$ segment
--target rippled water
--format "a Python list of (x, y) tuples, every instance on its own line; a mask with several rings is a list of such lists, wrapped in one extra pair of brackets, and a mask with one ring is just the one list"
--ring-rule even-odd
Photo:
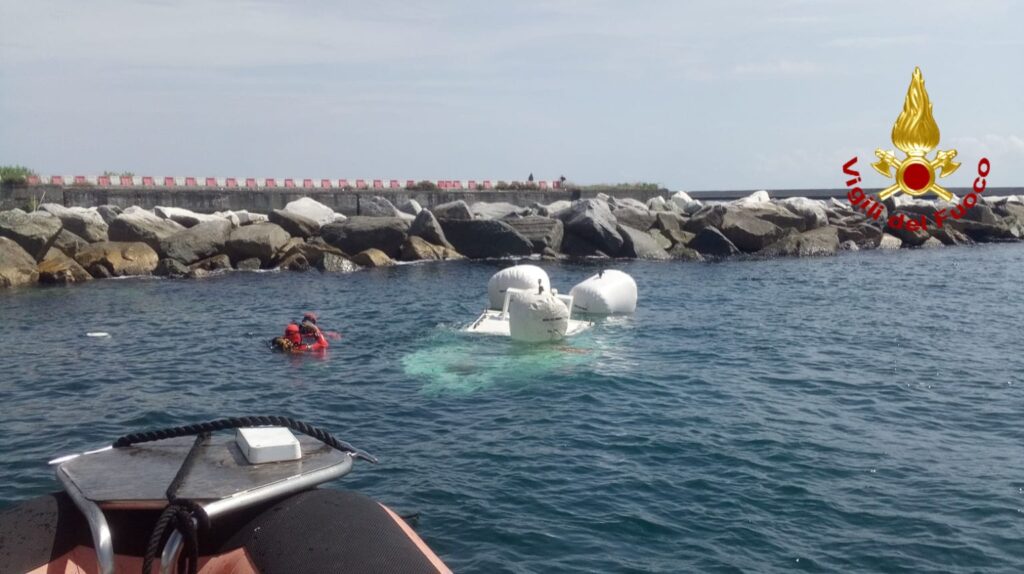
[[(380, 456), (379, 466), (363, 465), (336, 486), (362, 490), (403, 512), (421, 511), (420, 534), (451, 566), (461, 572), (617, 572), (748, 571), (1019, 572), (1024, 570), (1024, 329), (1024, 246), (1007, 245), (943, 250), (855, 253), (829, 259), (703, 264), (615, 262), (638, 281), (642, 297), (635, 317), (610, 319), (564, 346), (534, 347), (458, 333), (484, 306), (486, 280), (502, 264), (454, 263), (405, 266), (341, 276), (310, 274), (233, 274), (199, 281), (111, 280), (78, 287), (25, 290), (0, 295), (0, 405), (0, 503), (7, 504), (57, 488), (44, 462), (54, 455), (94, 447), (128, 431), (239, 414), (281, 413), (309, 420)], [(305, 310), (317, 310), (325, 326), (346, 333), (324, 361), (268, 353), (264, 341)], [(593, 265), (543, 264), (563, 290), (594, 271)], [(110, 339), (86, 338), (87, 331), (108, 331)]]

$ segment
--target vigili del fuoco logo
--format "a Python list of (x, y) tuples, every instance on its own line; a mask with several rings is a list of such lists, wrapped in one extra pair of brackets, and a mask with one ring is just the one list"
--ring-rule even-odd
[[(940, 133), (932, 112), (932, 107), (920, 68), (915, 68), (902, 110), (893, 127), (891, 137), (893, 145), (903, 153), (902, 159), (892, 150), (877, 149), (875, 155), (879, 160), (871, 165), (879, 174), (896, 181), (878, 193), (877, 197), (868, 196), (861, 188), (861, 173), (853, 168), (859, 159), (855, 156), (843, 165), (843, 173), (850, 178), (846, 182), (848, 200), (854, 207), (864, 210), (869, 217), (878, 221), (885, 209), (881, 201), (900, 193), (916, 197), (934, 195), (947, 202), (953, 202), (956, 196), (938, 183), (938, 179), (950, 176), (961, 166), (953, 160), (958, 156), (956, 149), (938, 150), (932, 159), (928, 155), (939, 145)], [(962, 218), (976, 203), (986, 187), (986, 178), (990, 170), (990, 161), (982, 157), (977, 166), (977, 176), (969, 193), (953, 207), (937, 209), (932, 216), (935, 227), (942, 228), (944, 220)], [(931, 222), (922, 214), (918, 219), (909, 219), (902, 213), (889, 216), (886, 224), (893, 229), (905, 228), (910, 231), (926, 229)]]

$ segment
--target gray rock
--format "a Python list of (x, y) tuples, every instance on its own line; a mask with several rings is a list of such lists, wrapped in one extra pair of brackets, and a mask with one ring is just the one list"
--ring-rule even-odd
[(112, 205), (102, 205), (97, 207), (97, 212), (103, 220), (103, 221), (109, 225), (116, 217), (122, 213), (122, 209), (120, 207)]
[(414, 199), (410, 198), (403, 201), (398, 207), (401, 212), (411, 215), (415, 216), (419, 214), (423, 209), (421, 205)]
[(561, 251), (567, 256), (579, 258), (608, 258), (609, 256), (592, 243), (572, 233), (565, 233), (563, 237)]
[(457, 220), (469, 220), (473, 219), (473, 215), (468, 205), (462, 200), (456, 200), (456, 201), (445, 203), (437, 206), (431, 209), (436, 218), (440, 219)]
[(569, 209), (561, 213), (560, 217), (564, 223), (566, 232), (571, 233), (592, 244), (604, 253), (613, 254), (620, 252), (625, 241), (617, 230), (617, 221), (605, 202), (595, 199), (587, 199), (574, 202)]
[(704, 257), (696, 250), (681, 244), (675, 244), (668, 252), (669, 256), (674, 259), (689, 261), (704, 261)]
[(655, 214), (656, 220), (653, 227), (663, 230), (681, 230), (685, 224), (687, 219), (673, 212), (658, 212)]
[(1013, 216), (1020, 218), (1024, 218), (1024, 204), (1018, 203), (1011, 201), (1004, 201), (992, 206), (993, 210), (999, 215), (1005, 217)]
[(979, 196), (978, 203), (971, 208), (967, 210), (963, 218), (970, 221), (991, 224), (995, 225), (1001, 223), (1001, 219), (986, 202), (984, 199)]
[(98, 212), (79, 207), (67, 208), (58, 204), (48, 203), (39, 206), (40, 210), (46, 211), (58, 217), (65, 228), (86, 240), (90, 242), (107, 241), (108, 226)]
[(493, 203), (485, 202), (477, 202), (470, 205), (470, 210), (475, 218), (486, 219), (503, 219), (511, 216), (528, 214), (531, 210), (510, 203), (500, 202)]
[(163, 219), (169, 219), (187, 228), (190, 228), (201, 223), (212, 221), (225, 220), (229, 218), (223, 216), (197, 213), (187, 209), (172, 207), (158, 206), (154, 208), (154, 214)]
[(200, 223), (190, 228), (182, 230), (161, 241), (157, 250), (164, 257), (170, 257), (178, 260), (185, 264), (189, 264), (214, 255), (223, 251), (232, 233), (232, 226), (230, 221), (222, 220)]
[(178, 278), (187, 276), (190, 270), (188, 266), (175, 259), (168, 258), (164, 258), (159, 260), (157, 265), (153, 272), (153, 275), (172, 278)]
[(313, 220), (297, 213), (283, 210), (273, 210), (268, 215), (270, 222), (279, 225), (294, 237), (308, 238), (319, 234), (320, 228), (320, 224)]
[(232, 269), (231, 260), (226, 254), (219, 254), (199, 261), (189, 266), (189, 271), (194, 271), (198, 269), (209, 272), (227, 270)]
[(694, 238), (696, 234), (687, 231), (679, 230), (662, 230), (661, 234), (667, 238), (671, 242), (672, 246), (679, 245), (687, 246)]
[(833, 256), (837, 253), (840, 244), (838, 230), (836, 226), (826, 226), (801, 233), (791, 232), (781, 239), (762, 250), (760, 254), (769, 257), (792, 256), (800, 257)]
[(357, 254), (353, 258), (353, 262), (363, 267), (373, 268), (390, 266), (394, 265), (394, 261), (389, 256), (379, 249), (374, 248), (370, 248)]
[(811, 228), (816, 220), (807, 218), (796, 214), (785, 207), (769, 202), (762, 202), (746, 207), (730, 207), (727, 212), (734, 213), (742, 213), (769, 222), (783, 230), (790, 230), (805, 231)]
[(445, 236), (441, 226), (431, 211), (424, 209), (417, 214), (410, 227), (408, 234), (411, 236), (418, 236), (432, 244), (444, 247), (451, 247)]
[(259, 258), (255, 257), (239, 260), (234, 267), (239, 270), (255, 271), (261, 269), (262, 264)]
[(453, 249), (446, 247), (435, 245), (429, 243), (421, 237), (410, 235), (401, 247), (400, 260), (405, 261), (436, 260), (448, 260), (463, 259), (464, 257)]
[(653, 227), (648, 233), (660, 247), (666, 251), (672, 247), (674, 243), (671, 239), (664, 234), (662, 230)]
[(561, 250), (564, 233), (564, 225), (561, 220), (535, 215), (505, 220), (506, 223), (530, 241), (535, 253), (542, 253), (546, 248), (557, 252)]
[(359, 215), (370, 217), (399, 217), (401, 212), (390, 201), (383, 197), (379, 196), (375, 196), (367, 198), (360, 197), (358, 205)]
[(318, 267), (321, 271), (331, 273), (349, 273), (359, 270), (359, 266), (347, 258), (330, 252), (324, 254), (321, 263)]
[(956, 229), (969, 237), (974, 241), (981, 243), (989, 242), (1012, 241), (1020, 239), (1021, 233), (1019, 226), (1012, 226), (1007, 223), (1008, 218), (1002, 219), (997, 223), (985, 223), (964, 218), (959, 220), (951, 220), (944, 222), (944, 226)]
[(857, 244), (857, 243), (851, 240), (841, 242), (839, 248), (842, 251), (859, 251), (860, 249)]
[(303, 272), (309, 271), (312, 267), (311, 265), (302, 253), (294, 253), (286, 257), (278, 264), (278, 268), (286, 271)]
[(89, 243), (66, 229), (62, 229), (53, 242), (52, 247), (59, 250), (69, 257), (74, 258), (77, 253)]
[(439, 221), (449, 242), (453, 245), (456, 251), (467, 257), (475, 259), (530, 255), (533, 249), (531, 241), (519, 233), (506, 222), (497, 220), (450, 220), (440, 219)]
[(120, 242), (141, 242), (145, 243), (161, 254), (162, 250), (161, 242), (184, 230), (183, 226), (171, 220), (163, 219), (145, 210), (127, 211), (116, 217), (109, 226), (109, 236), (111, 241)]
[(60, 219), (46, 212), (37, 212), (27, 214), (8, 211), (0, 213), (0, 236), (5, 237), (14, 241), (38, 261), (44, 258), (62, 229), (62, 224)]
[(74, 259), (94, 277), (113, 277), (140, 275), (149, 275), (156, 267), (160, 258), (154, 250), (144, 242), (113, 242), (108, 241), (93, 243), (78, 252)]
[(38, 283), (39, 275), (36, 260), (15, 241), (6, 237), (0, 237), (0, 288), (9, 288)]
[(225, 245), (224, 251), (232, 261), (239, 261), (253, 257), (259, 258), (264, 265), (273, 261), (278, 252), (286, 245), (291, 237), (284, 229), (274, 223), (260, 223), (240, 227), (233, 229)]
[(692, 217), (683, 224), (682, 228), (687, 231), (696, 234), (708, 227), (719, 228), (722, 224), (725, 215), (727, 211), (726, 207), (722, 205), (706, 205), (692, 215)]
[(884, 232), (878, 244), (878, 249), (890, 250), (902, 248), (902, 240), (894, 236)]
[(698, 232), (687, 246), (697, 251), (703, 255), (718, 258), (732, 256), (740, 253), (739, 249), (715, 227), (708, 226)]
[(881, 228), (864, 222), (847, 226), (837, 225), (840, 242), (853, 241), (860, 247), (870, 249), (876, 248), (881, 240), (883, 232)]
[(321, 229), (321, 237), (329, 244), (340, 249), (346, 253), (359, 253), (371, 248), (379, 249), (390, 257), (397, 257), (409, 230), (409, 224), (401, 218), (356, 216), (350, 218), (343, 222), (325, 225)]
[(49, 284), (69, 284), (89, 281), (94, 279), (86, 270), (73, 259), (56, 248), (51, 248), (42, 261), (38, 264), (39, 282)]
[(617, 255), (621, 257), (626, 257), (642, 259), (662, 260), (671, 258), (667, 252), (645, 231), (637, 230), (625, 225), (619, 224), (617, 230), (624, 240), (623, 248)]
[(304, 197), (286, 204), (284, 210), (301, 215), (318, 223), (322, 226), (334, 222), (339, 214), (336, 214), (333, 209), (319, 202), (308, 197)]
[(725, 213), (720, 229), (723, 235), (727, 238), (740, 250), (749, 253), (757, 252), (782, 238), (785, 234), (784, 230), (773, 223), (752, 215), (745, 210), (730, 209)]
[(938, 239), (934, 237), (930, 237), (918, 247), (927, 249), (934, 248), (939, 248), (944, 247), (943, 242)]
[(618, 224), (624, 225), (642, 231), (647, 231), (653, 227), (658, 217), (646, 209), (638, 209), (632, 206), (619, 206), (612, 212)]
[[(902, 212), (896, 212), (889, 220), (886, 228), (886, 232), (899, 238), (903, 244), (912, 247), (920, 246), (930, 237), (929, 232), (920, 227), (914, 214)], [(893, 221), (899, 221), (899, 227), (894, 227)], [(909, 229), (908, 224), (915, 227), (915, 229)]]
[(941, 227), (931, 227), (928, 231), (931, 236), (945, 245), (967, 245), (975, 243), (970, 238), (963, 233), (948, 225)]
[(781, 205), (796, 215), (801, 216), (804, 220), (803, 229), (815, 229), (829, 224), (828, 213), (821, 202), (803, 197), (792, 197), (781, 200)]
[(547, 204), (536, 203), (533, 207), (537, 215), (554, 218), (558, 218), (560, 214), (571, 207), (571, 202), (566, 200), (560, 200)]

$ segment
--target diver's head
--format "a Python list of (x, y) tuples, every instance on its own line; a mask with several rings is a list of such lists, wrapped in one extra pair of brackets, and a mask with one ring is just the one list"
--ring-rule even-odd
[(311, 323), (315, 325), (317, 324), (317, 317), (315, 313), (310, 312), (306, 312), (303, 316), (303, 322), (307, 322)]
[(289, 340), (294, 343), (301, 343), (301, 336), (299, 327), (297, 324), (291, 323), (286, 327), (285, 332), (285, 337)]

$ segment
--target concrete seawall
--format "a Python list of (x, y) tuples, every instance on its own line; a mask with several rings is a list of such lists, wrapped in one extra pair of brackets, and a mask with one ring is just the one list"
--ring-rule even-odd
[[(535, 203), (549, 203), (559, 200), (572, 200), (596, 196), (599, 191), (571, 189), (525, 190), (445, 190), (417, 191), (401, 189), (365, 190), (329, 190), (289, 188), (259, 189), (128, 187), (68, 186), (38, 185), (23, 187), (0, 187), (0, 210), (18, 207), (23, 208), (32, 203), (52, 202), (68, 206), (89, 207), (103, 205), (125, 207), (136, 205), (148, 209), (158, 206), (179, 207), (203, 213), (227, 210), (247, 210), (260, 213), (282, 208), (290, 201), (308, 196), (347, 216), (359, 215), (361, 201), (374, 196), (381, 196), (398, 205), (410, 198), (428, 208), (459, 199), (471, 204), (475, 202), (505, 202), (525, 206)], [(614, 189), (614, 196), (621, 198), (632, 198), (645, 202), (655, 196), (668, 196), (668, 191), (644, 189)]]

